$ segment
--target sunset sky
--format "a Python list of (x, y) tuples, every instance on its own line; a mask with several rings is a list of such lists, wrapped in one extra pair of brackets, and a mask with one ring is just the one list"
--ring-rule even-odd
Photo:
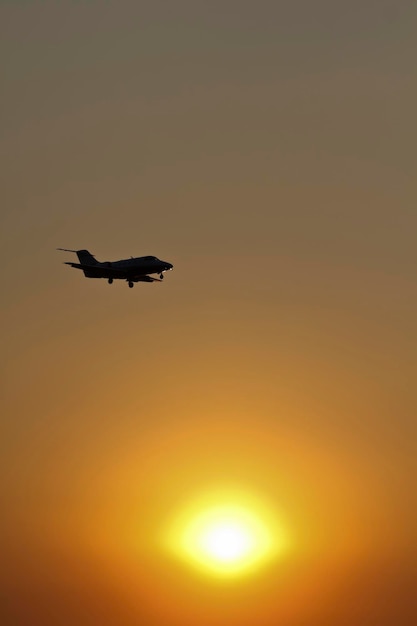
[[(416, 378), (417, 80), (417, 4), (412, 0), (38, 0), (0, 1), (1, 111), (1, 332), (0, 622), (2, 626), (412, 626), (417, 620)], [(55, 248), (89, 249), (101, 261), (153, 254), (174, 264), (163, 283), (128, 285), (121, 281), (90, 280), (62, 263), (76, 258)], [(238, 545), (251, 546), (246, 563), (234, 565), (233, 554), (207, 555), (208, 547), (233, 533), (236, 510)], [(219, 530), (212, 522), (227, 515)]]

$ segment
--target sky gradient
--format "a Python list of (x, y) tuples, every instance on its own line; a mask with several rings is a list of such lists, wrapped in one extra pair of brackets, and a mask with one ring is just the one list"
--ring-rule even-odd
[[(1, 521), (0, 619), (2, 626), (307, 626), (412, 626), (417, 614), (413, 582), (416, 570), (416, 261), (417, 5), (409, 0), (181, 1), (38, 1), (0, 2), (2, 208), (1, 213)], [(202, 574), (165, 551), (159, 539), (181, 509), (216, 489), (241, 491), (263, 501), (291, 538), (291, 549), (254, 575), (225, 583)], [(175, 264), (163, 284), (110, 285), (62, 265), (73, 256), (55, 248), (87, 248), (102, 261), (151, 254)]]

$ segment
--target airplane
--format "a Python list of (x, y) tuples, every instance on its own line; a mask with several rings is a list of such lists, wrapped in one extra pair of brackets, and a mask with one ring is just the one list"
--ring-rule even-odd
[[(100, 262), (87, 250), (72, 250), (61, 248), (57, 248), (57, 250), (76, 253), (80, 263), (66, 262), (64, 263), (76, 269), (81, 269), (87, 278), (106, 278), (110, 285), (116, 278), (128, 281), (129, 288), (133, 288), (135, 282), (160, 282), (164, 277), (164, 272), (173, 269), (173, 265), (154, 256), (148, 256), (133, 258), (111, 262), (110, 261)], [(149, 274), (159, 274), (159, 279), (150, 276)]]

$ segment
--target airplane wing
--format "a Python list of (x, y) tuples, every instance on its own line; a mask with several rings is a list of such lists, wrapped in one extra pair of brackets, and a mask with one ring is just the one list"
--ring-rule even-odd
[(152, 277), (148, 275), (141, 275), (139, 276), (134, 276), (127, 279), (127, 280), (131, 280), (133, 282), (162, 282), (162, 280), (157, 278)]
[(126, 271), (117, 268), (113, 268), (109, 266), (97, 265), (93, 265), (83, 264), (71, 262), (66, 262), (64, 263), (74, 268), (80, 269), (87, 273), (91, 276), (109, 278), (118, 278), (116, 277), (122, 278), (126, 276)]

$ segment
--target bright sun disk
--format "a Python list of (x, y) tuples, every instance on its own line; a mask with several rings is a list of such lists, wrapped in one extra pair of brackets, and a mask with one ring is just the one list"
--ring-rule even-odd
[(228, 522), (221, 522), (202, 532), (201, 539), (201, 547), (208, 555), (221, 561), (228, 562), (241, 558), (253, 548), (253, 539), (246, 528), (242, 527), (237, 523), (232, 521)]
[(283, 531), (272, 520), (272, 516), (258, 503), (251, 499), (233, 498), (239, 502), (230, 504), (230, 497), (222, 497), (218, 503), (215, 498), (208, 498), (189, 507), (176, 519), (170, 532), (169, 541), (170, 546), (176, 554), (199, 569), (220, 576), (232, 576), (244, 574), (255, 570), (283, 549), (285, 542)]

